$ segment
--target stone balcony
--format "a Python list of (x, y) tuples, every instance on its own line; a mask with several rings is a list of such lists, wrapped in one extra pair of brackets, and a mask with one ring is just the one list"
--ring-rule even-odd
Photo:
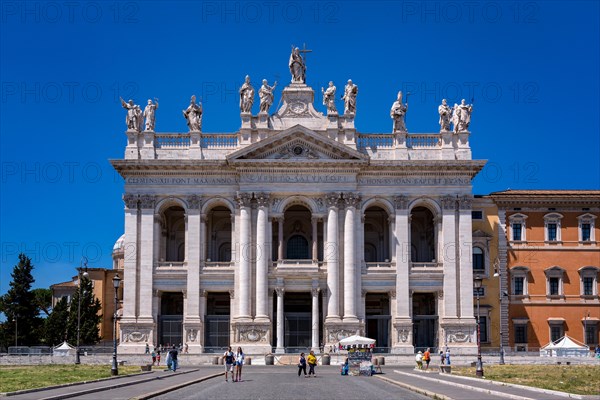
[[(315, 132), (367, 155), (374, 160), (471, 160), (471, 151), (469, 141), (470, 132), (450, 132), (411, 134), (405, 132), (385, 133), (332, 132), (325, 130)], [(139, 132), (132, 130), (127, 131), (128, 142), (125, 152), (125, 160), (223, 160), (227, 155), (268, 137), (276, 135), (278, 131), (270, 131), (268, 135), (241, 132), (233, 133), (207, 133), (199, 132), (177, 133), (158, 133), (150, 131)]]

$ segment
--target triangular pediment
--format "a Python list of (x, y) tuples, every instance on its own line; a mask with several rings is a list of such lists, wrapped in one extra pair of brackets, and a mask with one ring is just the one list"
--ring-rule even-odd
[(273, 136), (248, 146), (228, 155), (227, 158), (230, 163), (246, 160), (254, 160), (258, 161), (263, 160), (288, 160), (292, 162), (329, 161), (348, 161), (365, 162), (369, 157), (343, 144), (337, 142), (331, 139), (300, 125), (296, 125)]
[(492, 235), (483, 231), (478, 229), (478, 230), (473, 231), (472, 236), (473, 237), (487, 238), (491, 238), (492, 236)]

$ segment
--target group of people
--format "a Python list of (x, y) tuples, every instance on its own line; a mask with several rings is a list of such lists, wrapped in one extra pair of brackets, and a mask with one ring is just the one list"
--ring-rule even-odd
[(231, 372), (231, 382), (242, 382), (242, 369), (245, 362), (245, 355), (240, 346), (235, 353), (232, 350), (231, 346), (229, 346), (227, 351), (224, 353), (223, 358), (225, 366), (225, 379), (228, 383), (228, 373)]
[[(302, 352), (300, 355), (298, 365), (298, 376), (301, 376), (302, 371), (305, 377), (312, 377), (310, 376), (316, 377), (315, 368), (317, 364), (317, 359), (313, 351), (311, 350), (308, 356), (305, 356), (305, 353)], [(307, 363), (309, 368), (308, 375), (306, 371)]]
[[(429, 365), (431, 361), (431, 349), (427, 348), (425, 352), (418, 351), (415, 357), (416, 365), (416, 369), (421, 370), (428, 370)], [(440, 365), (451, 365), (450, 350), (447, 348), (445, 352), (442, 349), (439, 354), (440, 358)]]

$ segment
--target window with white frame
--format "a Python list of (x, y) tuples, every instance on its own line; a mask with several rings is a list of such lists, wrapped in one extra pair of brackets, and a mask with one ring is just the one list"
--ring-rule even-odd
[(600, 270), (598, 267), (584, 267), (579, 269), (580, 279), (580, 292), (582, 296), (598, 296), (598, 273)]
[(548, 321), (550, 332), (550, 341), (555, 342), (560, 339), (564, 336), (564, 319), (560, 318), (549, 318)]
[(545, 270), (546, 278), (546, 290), (547, 296), (553, 296), (551, 297), (559, 296), (563, 296), (564, 293), (563, 286), (564, 269), (556, 266)]
[(562, 240), (561, 233), (561, 219), (564, 217), (560, 214), (556, 213), (552, 213), (544, 216), (545, 234), (545, 242), (559, 242)]
[(595, 219), (598, 217), (592, 214), (588, 213), (577, 217), (578, 221), (579, 241), (582, 242), (595, 242)]
[(511, 282), (511, 291), (512, 295), (520, 296), (524, 296), (528, 295), (528, 280), (529, 268), (525, 267), (514, 267), (510, 270)]
[(528, 218), (525, 214), (518, 213), (508, 217), (510, 225), (510, 241), (526, 241), (526, 219)]

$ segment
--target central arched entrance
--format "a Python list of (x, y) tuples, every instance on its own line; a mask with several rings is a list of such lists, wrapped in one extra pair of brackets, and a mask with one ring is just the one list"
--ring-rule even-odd
[(429, 347), (433, 351), (437, 351), (437, 335), (438, 317), (436, 307), (436, 298), (435, 293), (414, 293), (412, 298), (413, 304), (413, 336), (415, 351), (423, 351)]

